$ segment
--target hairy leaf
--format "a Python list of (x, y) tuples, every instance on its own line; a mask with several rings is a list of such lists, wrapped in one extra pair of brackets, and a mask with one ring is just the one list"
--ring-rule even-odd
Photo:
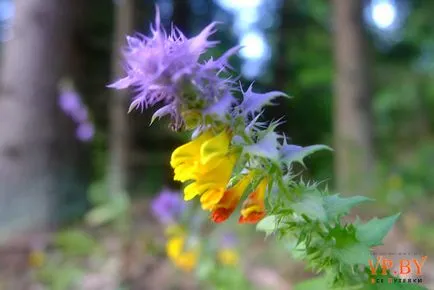
[(393, 226), (400, 214), (397, 214), (392, 216), (380, 219), (376, 218), (373, 219), (364, 224), (360, 224), (356, 225), (356, 236), (358, 240), (369, 246), (374, 246), (381, 245), (384, 238)]
[(355, 196), (347, 198), (343, 198), (338, 194), (327, 196), (324, 197), (324, 205), (327, 215), (330, 220), (333, 220), (342, 216), (348, 213), (352, 207), (366, 201), (371, 201), (372, 199), (362, 196)]

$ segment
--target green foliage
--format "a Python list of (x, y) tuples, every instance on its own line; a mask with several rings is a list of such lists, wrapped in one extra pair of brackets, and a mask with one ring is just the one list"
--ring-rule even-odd
[(417, 243), (426, 248), (428, 252), (430, 252), (434, 251), (434, 225), (428, 224), (419, 224), (421, 225), (416, 225), (411, 229), (410, 234), (411, 238)]
[(393, 226), (396, 221), (401, 214), (396, 214), (396, 215), (388, 217), (381, 219), (375, 218), (364, 224), (360, 224), (356, 225), (356, 232), (357, 238), (365, 244), (371, 246), (376, 246), (381, 245), (384, 238)]
[(206, 285), (206, 289), (225, 290), (234, 290), (232, 289), (246, 290), (255, 289), (251, 283), (247, 280), (243, 272), (240, 267), (235, 266), (231, 266), (217, 265), (215, 260), (208, 256), (208, 259), (203, 259), (199, 265), (196, 271), (197, 276), (200, 281), (205, 285)]
[(98, 245), (91, 235), (88, 234), (83, 231), (74, 229), (66, 230), (60, 232), (55, 235), (54, 243), (57, 247), (61, 249), (64, 254), (72, 256), (85, 256), (90, 254), (95, 251), (98, 247)]
[(267, 237), (277, 230), (278, 229), (280, 225), (277, 221), (277, 216), (275, 215), (268, 215), (257, 224), (256, 229), (259, 231), (265, 232), (266, 236)]
[(88, 190), (88, 198), (92, 205), (100, 205), (105, 203), (109, 201), (108, 188), (108, 183), (103, 180), (99, 181), (98, 181), (91, 184)]
[(325, 196), (323, 200), (324, 202), (324, 207), (327, 214), (328, 220), (334, 220), (339, 218), (345, 215), (349, 212), (351, 208), (363, 202), (368, 201), (372, 201), (372, 199), (362, 196), (355, 196), (347, 198), (341, 198), (339, 194), (334, 194), (336, 195)]
[(62, 290), (69, 289), (78, 281), (82, 278), (85, 272), (73, 264), (65, 264), (60, 266), (55, 264), (50, 264), (38, 272), (38, 277), (45, 285), (49, 287), (50, 290)]
[[(363, 224), (358, 219), (354, 224), (341, 222), (341, 218), (349, 212), (351, 208), (371, 199), (361, 196), (357, 196), (345, 198), (337, 194), (329, 195), (327, 191), (319, 190), (316, 184), (308, 185), (301, 183), (290, 182), (290, 196), (278, 196), (270, 201), (270, 215), (257, 225), (257, 230), (262, 231), (268, 236), (274, 233), (281, 239), (289, 241), (292, 245), (291, 250), (296, 257), (306, 262), (307, 267), (318, 273), (325, 272), (332, 287), (344, 288), (364, 285), (370, 281), (364, 270), (369, 264), (369, 260), (373, 259), (371, 253), (371, 246), (380, 245), (387, 234), (399, 216), (399, 214), (381, 219), (375, 218)], [(322, 283), (320, 279), (309, 283)]]
[(130, 210), (131, 204), (129, 195), (124, 192), (120, 192), (113, 195), (109, 194), (107, 181), (98, 181), (91, 185), (88, 194), (89, 201), (92, 203), (93, 207), (85, 216), (86, 223), (92, 227), (98, 227), (106, 225), (113, 225), (123, 231), (128, 230), (128, 222), (130, 215)]
[(294, 290), (309, 290), (313, 289), (318, 290), (422, 290), (426, 289), (425, 287), (415, 284), (387, 283), (387, 278), (392, 276), (385, 276), (383, 279), (384, 283), (374, 283), (370, 282), (363, 285), (348, 286), (340, 287), (335, 287), (330, 284), (330, 280), (326, 275), (321, 277), (315, 278), (304, 281), (295, 285)]
[(304, 281), (295, 285), (294, 290), (309, 290), (313, 289), (318, 290), (330, 290), (329, 286), (328, 285), (329, 281), (328, 281), (327, 277), (323, 276), (324, 277), (320, 277), (307, 280)]
[(129, 211), (130, 205), (129, 196), (125, 193), (118, 193), (110, 198), (107, 202), (98, 205), (93, 208), (86, 216), (86, 220), (89, 225), (94, 226), (99, 226), (113, 222), (119, 219), (123, 219)]

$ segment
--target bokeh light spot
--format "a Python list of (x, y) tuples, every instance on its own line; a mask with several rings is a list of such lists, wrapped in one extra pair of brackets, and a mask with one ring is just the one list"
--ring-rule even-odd
[(391, 27), (394, 23), (396, 19), (396, 9), (394, 5), (389, 1), (382, 1), (374, 4), (373, 3), (372, 12), (372, 18), (376, 26), (381, 29), (387, 29)]
[(265, 40), (263, 36), (259, 33), (254, 31), (249, 31), (249, 32), (243, 35), (240, 41), (240, 43), (243, 47), (240, 52), (240, 54), (243, 58), (250, 59), (259, 59), (263, 58), (266, 54), (267, 49), (267, 45)]

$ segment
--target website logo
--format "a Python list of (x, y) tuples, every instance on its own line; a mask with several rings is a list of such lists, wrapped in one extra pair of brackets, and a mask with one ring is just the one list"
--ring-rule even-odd
[(376, 284), (382, 283), (395, 284), (402, 283), (413, 284), (419, 284), (423, 283), (423, 267), (429, 256), (424, 255), (407, 253), (391, 253), (375, 254), (376, 260), (370, 259), (369, 262), (371, 284)]

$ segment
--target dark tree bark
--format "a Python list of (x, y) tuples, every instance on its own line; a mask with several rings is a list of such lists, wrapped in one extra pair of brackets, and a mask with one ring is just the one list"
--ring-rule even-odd
[(64, 167), (64, 163), (61, 145), (61, 113), (57, 105), (57, 86), (65, 68), (65, 60), (68, 55), (68, 44), (72, 19), (71, 9), (73, 8), (72, 1), (66, 0), (16, 0), (16, 11), (13, 22), (13, 39), (5, 43), (2, 52), (2, 63), (0, 79), (0, 238), (6, 238), (9, 232), (17, 233), (31, 228), (44, 227), (54, 224), (58, 199), (62, 192), (62, 176), (59, 175)]
[[(109, 109), (110, 135), (110, 154), (108, 180), (111, 193), (114, 194), (126, 191), (127, 187), (128, 159), (128, 154), (130, 141), (129, 118), (127, 114), (129, 100), (127, 91), (123, 91), (113, 90), (111, 95)], [(115, 32), (112, 63), (112, 68), (113, 80), (123, 76), (124, 72), (121, 60), (121, 50), (125, 43), (126, 36), (133, 30), (133, 18), (134, 5), (133, 0), (124, 0), (119, 1), (115, 9)]]
[(370, 181), (373, 168), (373, 144), (372, 140), (373, 132), (373, 121), (371, 109), (371, 86), (369, 68), (369, 60), (367, 52), (367, 41), (362, 21), (363, 5), (362, 0), (334, 0), (334, 37), (336, 74), (335, 79), (334, 120), (335, 173), (336, 179), (336, 186), (339, 191), (353, 193), (362, 193), (367, 190)]

